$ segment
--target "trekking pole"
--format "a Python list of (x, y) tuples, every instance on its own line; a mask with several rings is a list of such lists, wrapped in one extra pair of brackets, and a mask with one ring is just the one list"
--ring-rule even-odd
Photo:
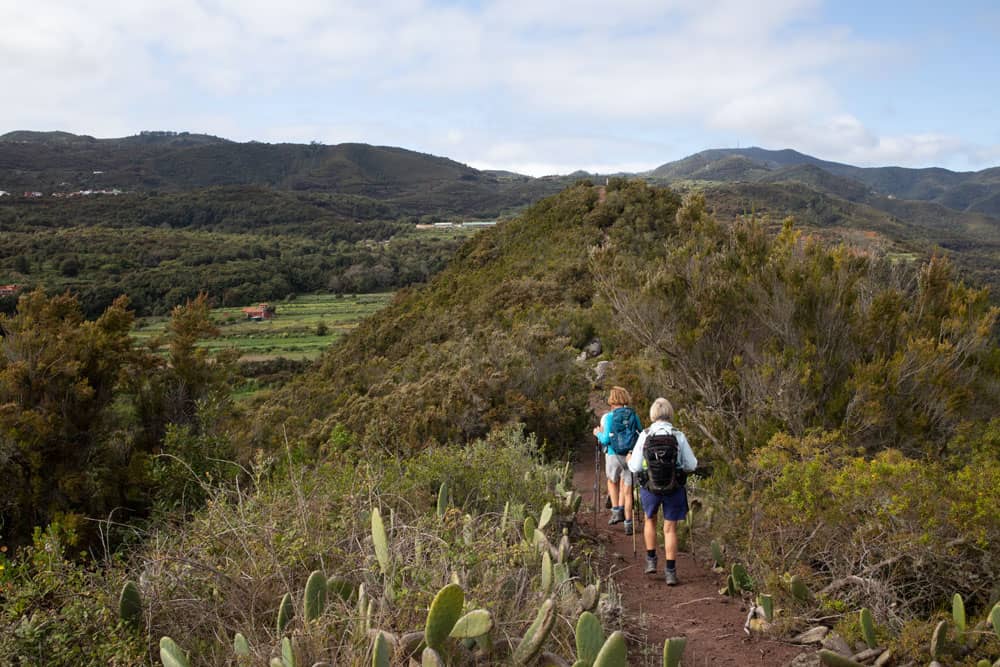
[(594, 511), (593, 515), (594, 519), (594, 529), (596, 533), (598, 522), (599, 487), (600, 475), (600, 452), (599, 441), (595, 448), (595, 464), (594, 487)]
[(636, 539), (636, 503), (635, 474), (629, 470), (631, 483), (631, 502), (633, 507), (632, 530), (633, 559), (636, 560), (637, 556)]

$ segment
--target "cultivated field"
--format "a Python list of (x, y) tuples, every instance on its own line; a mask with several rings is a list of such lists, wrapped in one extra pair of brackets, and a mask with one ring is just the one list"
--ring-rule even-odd
[[(235, 348), (240, 350), (242, 360), (263, 360), (280, 357), (299, 360), (316, 358), (327, 347), (363, 319), (387, 305), (392, 297), (392, 293), (350, 295), (304, 295), (290, 301), (275, 302), (276, 314), (273, 319), (265, 321), (248, 321), (240, 308), (220, 308), (212, 311), (212, 316), (220, 331), (220, 337), (206, 341), (202, 345), (212, 350)], [(163, 317), (140, 318), (133, 335), (142, 342), (163, 333), (168, 319)]]

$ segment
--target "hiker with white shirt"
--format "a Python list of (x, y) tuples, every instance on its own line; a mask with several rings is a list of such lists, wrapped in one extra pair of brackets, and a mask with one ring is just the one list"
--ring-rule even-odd
[(684, 434), (673, 426), (674, 411), (669, 401), (662, 397), (656, 399), (649, 410), (651, 425), (641, 432), (629, 459), (628, 466), (630, 471), (638, 474), (641, 481), (640, 496), (642, 507), (646, 517), (643, 533), (647, 556), (645, 574), (657, 573), (656, 533), (656, 518), (662, 506), (663, 513), (664, 547), (666, 560), (665, 580), (668, 585), (677, 585), (676, 558), (678, 545), (677, 532), (677, 522), (685, 518), (688, 511), (688, 503), (685, 485), (687, 474), (696, 470), (698, 462)]

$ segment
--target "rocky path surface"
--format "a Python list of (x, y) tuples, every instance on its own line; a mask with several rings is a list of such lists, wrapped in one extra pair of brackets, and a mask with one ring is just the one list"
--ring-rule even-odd
[[(683, 660), (684, 667), (697, 667), (715, 665), (785, 665), (805, 649), (771, 639), (749, 636), (742, 630), (748, 609), (744, 603), (719, 595), (719, 589), (724, 586), (723, 576), (712, 571), (710, 565), (683, 552), (679, 554), (677, 568), (680, 585), (668, 588), (663, 580), (663, 550), (658, 551), (660, 572), (655, 576), (643, 574), (645, 552), (642, 540), (640, 518), (636, 524), (636, 554), (633, 558), (632, 538), (624, 535), (622, 524), (607, 526), (610, 511), (604, 509), (606, 485), (602, 469), (598, 492), (598, 514), (595, 521), (594, 510), (595, 442), (579, 445), (574, 467), (574, 485), (583, 498), (578, 520), (585, 531), (603, 544), (608, 556), (604, 565), (614, 578), (621, 595), (626, 615), (624, 627), (630, 639), (630, 665), (661, 665), (663, 641), (669, 637), (686, 636), (688, 641)], [(703, 552), (708, 545), (699, 545)]]

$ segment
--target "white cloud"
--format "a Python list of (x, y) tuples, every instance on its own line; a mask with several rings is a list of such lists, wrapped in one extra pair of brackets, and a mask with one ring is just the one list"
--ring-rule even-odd
[[(109, 137), (155, 127), (198, 130), (244, 138), (392, 143), (486, 164), (581, 168), (656, 164), (681, 155), (654, 155), (674, 133), (735, 137), (777, 147), (790, 146), (834, 159), (893, 160), (906, 164), (946, 158), (957, 150), (970, 160), (996, 152), (943, 134), (878, 135), (856, 118), (829, 75), (851, 66), (859, 71), (893, 53), (893, 48), (859, 39), (848, 28), (821, 23), (821, 0), (717, 0), (625, 0), (615, 4), (586, 0), (569, 5), (533, 0), (484, 0), (477, 5), (425, 0), (295, 0), (145, 0), (102, 2), (12, 0), (0, 30), (0, 89), (16, 92), (17, 103), (0, 106), (0, 132), (12, 129), (65, 129)], [(505, 156), (503, 146), (518, 144), (516, 154)]]

